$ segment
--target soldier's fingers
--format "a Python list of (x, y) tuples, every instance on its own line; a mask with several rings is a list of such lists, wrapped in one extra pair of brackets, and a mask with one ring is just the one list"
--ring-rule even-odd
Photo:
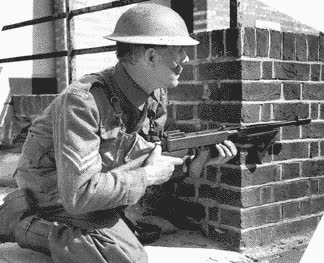
[(182, 165), (184, 161), (182, 158), (173, 157), (169, 157), (171, 162), (172, 162), (173, 165)]
[(230, 159), (233, 155), (231, 151), (226, 145), (222, 144), (220, 144), (220, 146), (223, 150), (225, 154), (225, 158), (230, 157)]
[(233, 142), (228, 140), (225, 140), (224, 143), (229, 149), (231, 152), (234, 157), (237, 153), (237, 149)]
[(220, 144), (216, 144), (215, 146), (218, 151), (218, 155), (219, 153), (218, 157), (219, 159), (227, 157), (226, 156), (226, 155), (223, 148), (222, 148)]

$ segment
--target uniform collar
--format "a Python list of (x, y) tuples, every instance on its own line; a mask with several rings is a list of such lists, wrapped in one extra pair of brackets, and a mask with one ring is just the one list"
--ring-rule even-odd
[(118, 86), (118, 87), (122, 93), (126, 96), (127, 100), (133, 104), (136, 108), (140, 109), (141, 106), (147, 101), (151, 94), (147, 94), (141, 87), (134, 82), (123, 66), (120, 62), (118, 62), (115, 67), (114, 74), (113, 72), (113, 77)]

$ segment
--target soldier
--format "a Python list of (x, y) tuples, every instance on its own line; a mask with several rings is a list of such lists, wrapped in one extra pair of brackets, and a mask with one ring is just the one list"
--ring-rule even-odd
[[(157, 143), (146, 142), (142, 137), (152, 132), (161, 133), (166, 119), (166, 89), (177, 87), (183, 63), (188, 60), (185, 47), (200, 43), (190, 37), (183, 19), (171, 9), (157, 4), (139, 4), (126, 11), (117, 22), (114, 32), (106, 38), (117, 42), (117, 55), (119, 62), (114, 66), (98, 73), (86, 75), (66, 88), (31, 125), (15, 175), (19, 190), (8, 196), (0, 213), (1, 229), (2, 240), (16, 240), (21, 247), (25, 247), (51, 255), (54, 262), (132, 262), (140, 263), (148, 261), (144, 248), (122, 219), (123, 207), (134, 204), (143, 196), (147, 187), (161, 184), (168, 181), (176, 165), (183, 165), (183, 159), (161, 155), (161, 146)], [(216, 162), (222, 163), (227, 161), (237, 154), (233, 142), (226, 141), (216, 146), (219, 152)], [(142, 154), (149, 154), (142, 165), (128, 166)], [(206, 162), (208, 153), (204, 152), (195, 158), (192, 164)]]

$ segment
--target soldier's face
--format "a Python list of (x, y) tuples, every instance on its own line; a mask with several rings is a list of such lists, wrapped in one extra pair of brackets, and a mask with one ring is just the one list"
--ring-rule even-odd
[(164, 84), (168, 88), (172, 88), (176, 87), (179, 83), (179, 78), (183, 69), (182, 64), (189, 61), (189, 59), (184, 48), (181, 46), (167, 46), (169, 47), (159, 49), (158, 52), (161, 57), (160, 63), (157, 68), (157, 76), (158, 80)]

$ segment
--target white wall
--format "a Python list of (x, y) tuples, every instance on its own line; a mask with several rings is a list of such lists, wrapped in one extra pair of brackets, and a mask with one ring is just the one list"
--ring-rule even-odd
[[(51, 22), (38, 25), (19, 28), (0, 32), (0, 58), (4, 58), (28, 55), (40, 53), (50, 52), (54, 51), (54, 43), (52, 22)], [(12, 0), (8, 1), (5, 1), (5, 5), (2, 5), (0, 9), (0, 24), (5, 25), (24, 21), (51, 14), (51, 0)], [(55, 77), (55, 69), (53, 59), (48, 59), (42, 60), (16, 62), (3, 64), (2, 66), (6, 67), (9, 76), (16, 78), (47, 77)]]

